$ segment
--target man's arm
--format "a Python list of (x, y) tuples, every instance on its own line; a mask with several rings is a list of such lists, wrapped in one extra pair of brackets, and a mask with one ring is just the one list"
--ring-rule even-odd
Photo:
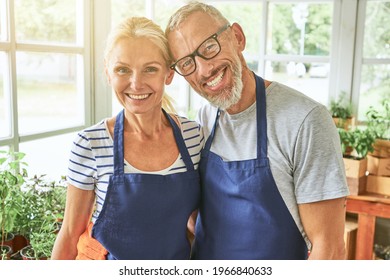
[(341, 198), (327, 200), (311, 203), (301, 204), (298, 206), (303, 227), (312, 245), (312, 247), (309, 258), (310, 260), (329, 259), (327, 260), (346, 259), (344, 238), (345, 216), (346, 215), (345, 208), (345, 197)]

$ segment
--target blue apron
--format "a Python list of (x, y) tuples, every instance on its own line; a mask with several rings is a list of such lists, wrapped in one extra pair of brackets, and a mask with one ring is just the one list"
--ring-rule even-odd
[(143, 174), (124, 174), (124, 155), (123, 142), (124, 112), (120, 111), (116, 119), (114, 134), (114, 174), (110, 177), (106, 197), (102, 210), (93, 227), (92, 234), (108, 251), (108, 259), (152, 259), (190, 259), (190, 244), (187, 238), (187, 222), (190, 215), (198, 206), (200, 197), (199, 174), (195, 169), (178, 126), (164, 110), (164, 113), (173, 128), (174, 136), (183, 160), (187, 168), (187, 172), (165, 175)]
[(306, 244), (279, 192), (271, 172), (267, 155), (267, 130), (265, 89), (263, 79), (255, 75), (256, 81), (257, 146), (257, 158), (249, 160), (224, 162), (221, 157), (209, 150), (211, 146), (217, 126), (220, 112), (218, 111), (214, 126), (202, 152), (200, 166), (202, 192), (200, 209), (196, 225), (196, 231), (192, 259), (306, 259), (308, 252)]

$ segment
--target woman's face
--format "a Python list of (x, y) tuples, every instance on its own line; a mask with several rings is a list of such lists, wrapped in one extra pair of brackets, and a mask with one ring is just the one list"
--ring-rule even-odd
[(121, 105), (129, 112), (135, 114), (143, 114), (152, 111), (161, 110), (162, 97), (164, 93), (165, 86), (171, 83), (174, 72), (168, 68), (165, 60), (159, 48), (150, 40), (146, 38), (137, 38), (135, 39), (122, 39), (117, 42), (110, 54), (106, 62), (106, 72), (109, 82), (113, 89)]

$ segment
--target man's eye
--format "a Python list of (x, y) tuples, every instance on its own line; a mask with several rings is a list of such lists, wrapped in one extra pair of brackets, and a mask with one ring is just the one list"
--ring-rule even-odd
[(210, 43), (206, 45), (205, 45), (203, 50), (203, 54), (207, 56), (208, 54), (212, 54), (216, 52), (218, 49), (218, 45), (215, 43)]
[(184, 68), (182, 69), (186, 68), (191, 67), (193, 63), (193, 60), (191, 59), (189, 59), (185, 61), (181, 64), (181, 68)]

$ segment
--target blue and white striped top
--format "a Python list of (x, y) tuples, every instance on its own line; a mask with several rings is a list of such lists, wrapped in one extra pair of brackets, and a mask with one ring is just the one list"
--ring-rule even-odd
[[(84, 130), (77, 135), (73, 143), (69, 160), (67, 179), (69, 184), (84, 190), (94, 190), (96, 198), (96, 206), (95, 211), (92, 216), (92, 222), (95, 222), (101, 211), (107, 191), (109, 176), (113, 174), (113, 141), (107, 126), (107, 119)], [(202, 130), (196, 122), (191, 121), (184, 117), (176, 116), (179, 122), (182, 135), (196, 170), (200, 160), (200, 152), (204, 144), (204, 139)], [(168, 168), (160, 171), (152, 172), (147, 172), (139, 170), (135, 168), (125, 161), (124, 173), (141, 173), (167, 175), (186, 171), (185, 163), (179, 155), (177, 160)]]

